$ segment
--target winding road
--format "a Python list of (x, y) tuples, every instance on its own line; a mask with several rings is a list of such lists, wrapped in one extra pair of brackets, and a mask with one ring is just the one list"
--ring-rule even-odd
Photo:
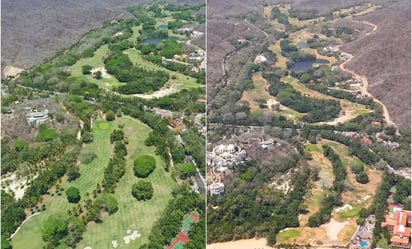
[[(347, 63), (348, 63), (353, 59), (353, 55), (346, 53), (349, 55), (349, 59), (344, 62), (339, 66), (342, 71), (345, 71), (351, 74), (358, 80), (362, 81), (363, 85), (361, 89), (362, 96), (363, 95), (365, 95), (369, 97), (373, 97), (374, 101), (378, 103), (382, 106), (383, 114), (385, 121), (388, 125), (391, 125), (396, 127), (396, 124), (391, 120), (389, 112), (386, 106), (378, 99), (368, 92), (368, 87), (369, 83), (367, 77), (363, 75), (361, 75), (352, 70), (345, 67)], [(365, 34), (369, 35), (377, 30), (378, 26), (372, 23), (365, 21), (354, 21), (352, 22), (362, 23), (373, 27), (372, 31)], [(341, 50), (343, 53), (344, 51)], [(340, 49), (340, 45), (339, 48)]]

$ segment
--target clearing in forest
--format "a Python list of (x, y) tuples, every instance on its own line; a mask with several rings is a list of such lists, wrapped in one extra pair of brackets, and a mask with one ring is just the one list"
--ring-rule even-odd
[[(263, 78), (261, 73), (255, 73), (252, 77), (253, 84), (254, 88), (243, 92), (242, 97), (240, 101), (244, 101), (248, 102), (251, 111), (256, 111), (262, 109), (260, 105), (262, 104), (267, 106), (267, 110), (273, 111), (293, 120), (298, 120), (304, 115), (292, 109), (282, 105), (277, 101), (275, 97), (271, 96), (268, 91), (269, 83)], [(278, 105), (277, 110), (272, 109), (272, 105)]]

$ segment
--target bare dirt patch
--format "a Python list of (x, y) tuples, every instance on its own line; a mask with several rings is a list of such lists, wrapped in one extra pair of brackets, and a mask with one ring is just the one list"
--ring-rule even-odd
[(100, 67), (96, 68), (90, 71), (93, 74), (98, 71), (100, 71), (102, 73), (102, 77), (105, 78), (112, 78), (113, 76), (109, 74), (105, 68), (106, 67)]
[(266, 239), (261, 238), (263, 239), (247, 239), (234, 241), (219, 243), (215, 243), (207, 245), (206, 249), (234, 249), (232, 248), (241, 249), (259, 248), (266, 249), (271, 249), (272, 247), (267, 246), (266, 243)]
[(23, 71), (24, 71), (24, 69), (19, 67), (8, 65), (4, 67), (3, 72), (3, 76), (7, 77), (11, 76), (14, 77)]

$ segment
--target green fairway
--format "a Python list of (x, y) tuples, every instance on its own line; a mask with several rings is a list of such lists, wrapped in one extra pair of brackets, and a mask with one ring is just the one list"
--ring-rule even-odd
[(70, 69), (72, 76), (69, 78), (74, 78), (78, 81), (85, 80), (97, 84), (101, 88), (110, 89), (114, 86), (119, 86), (123, 84), (117, 80), (114, 76), (109, 75), (109, 77), (104, 77), (99, 80), (95, 79), (92, 75), (82, 75), (82, 65), (89, 65), (94, 68), (104, 67), (104, 58), (108, 55), (109, 51), (108, 45), (104, 45), (96, 50), (93, 57), (79, 59), (75, 64), (70, 67)]
[(357, 216), (359, 213), (361, 209), (361, 207), (355, 207), (350, 210), (342, 212), (339, 213), (339, 217), (343, 219), (351, 218)]
[[(94, 141), (90, 144), (84, 146), (84, 150), (94, 151), (97, 155), (97, 158), (88, 165), (81, 165), (80, 168), (81, 177), (70, 183), (66, 181), (62, 182), (61, 186), (65, 189), (71, 186), (79, 188), (82, 199), (80, 203), (84, 200), (84, 196), (86, 192), (91, 193), (96, 187), (97, 183), (102, 183), (104, 169), (108, 164), (111, 154), (111, 148), (109, 139), (113, 126), (112, 124), (102, 120), (98, 120), (93, 123), (93, 127)], [(44, 244), (41, 238), (41, 228), (42, 224), (49, 216), (62, 215), (66, 215), (68, 210), (73, 207), (77, 206), (77, 204), (69, 204), (64, 193), (60, 196), (56, 195), (52, 196), (45, 196), (44, 204), (46, 205), (47, 209), (40, 214), (30, 219), (30, 221), (24, 224), (21, 229), (12, 240), (12, 244), (14, 249), (41, 248)], [(106, 129), (102, 130), (99, 126), (106, 126)]]
[(318, 146), (314, 144), (308, 144), (304, 147), (310, 152), (317, 152), (322, 153), (322, 149)]
[(277, 236), (277, 241), (281, 242), (283, 241), (287, 241), (292, 238), (301, 236), (300, 235), (300, 232), (296, 230), (292, 229), (288, 229), (288, 230), (280, 232)]
[(172, 71), (154, 64), (143, 59), (143, 58), (139, 52), (135, 49), (128, 49), (123, 52), (128, 55), (130, 59), (133, 63), (141, 66), (149, 70), (160, 70), (168, 72), (171, 75), (176, 75), (178, 79), (172, 80), (174, 79), (170, 79), (167, 84), (171, 84), (175, 85), (179, 88), (177, 89), (187, 88), (202, 87), (203, 85), (196, 83), (196, 79), (189, 76), (184, 75), (184, 74)]
[[(88, 226), (88, 230), (83, 234), (84, 239), (79, 243), (78, 248), (82, 249), (87, 246), (91, 246), (92, 248), (107, 249), (112, 248), (112, 241), (117, 240), (120, 248), (138, 248), (145, 243), (147, 243), (149, 234), (154, 223), (160, 216), (169, 201), (172, 197), (171, 192), (178, 185), (164, 169), (164, 163), (159, 156), (155, 155), (155, 147), (148, 147), (143, 144), (150, 131), (150, 129), (138, 120), (125, 116), (115, 119), (115, 123), (124, 125), (125, 134), (129, 140), (128, 147), (128, 158), (126, 172), (119, 182), (114, 194), (119, 204), (119, 209), (115, 214), (105, 217), (101, 224), (92, 224)], [(133, 160), (136, 156), (145, 154), (153, 155), (156, 160), (156, 168), (150, 176), (145, 179), (152, 183), (154, 190), (154, 194), (152, 199), (148, 201), (137, 201), (131, 194), (131, 185), (137, 182), (138, 178), (134, 175), (133, 168)], [(132, 231), (137, 230), (142, 236), (126, 244), (123, 239), (128, 229)]]

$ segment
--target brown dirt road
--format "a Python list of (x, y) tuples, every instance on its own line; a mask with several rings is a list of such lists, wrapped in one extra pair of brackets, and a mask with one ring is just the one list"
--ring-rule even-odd
[[(388, 125), (391, 125), (396, 126), (396, 124), (391, 120), (390, 115), (387, 108), (383, 103), (368, 92), (368, 85), (369, 83), (367, 77), (359, 74), (354, 71), (347, 68), (345, 68), (345, 65), (352, 60), (353, 56), (353, 55), (349, 54), (350, 58), (341, 64), (340, 65), (340, 69), (347, 72), (351, 73), (356, 79), (362, 81), (363, 83), (361, 90), (362, 95), (373, 97), (375, 102), (379, 103), (382, 107), (383, 111), (383, 115), (385, 120)], [(372, 33), (376, 31), (378, 26), (372, 23), (365, 21), (353, 21), (356, 22), (362, 23), (373, 26), (373, 30), (370, 32), (365, 35), (369, 35)]]

